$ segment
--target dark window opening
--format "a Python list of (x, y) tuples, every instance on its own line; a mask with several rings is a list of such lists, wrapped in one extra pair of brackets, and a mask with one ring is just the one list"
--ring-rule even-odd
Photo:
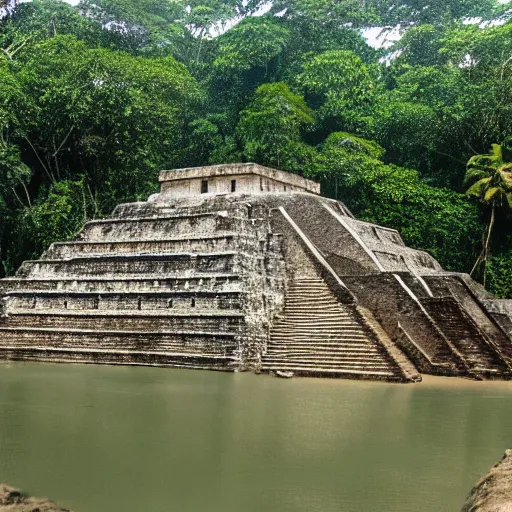
[(260, 179), (260, 191), (263, 191), (263, 180), (261, 176)]
[(201, 183), (201, 194), (208, 193), (208, 181), (206, 180), (202, 180)]
[(170, 299), (168, 301), (168, 308), (173, 308), (173, 301), (174, 300)]
[(236, 180), (231, 180), (231, 192), (235, 192), (236, 190)]
[(196, 301), (194, 297), (191, 301), (191, 307), (195, 307), (196, 305)]

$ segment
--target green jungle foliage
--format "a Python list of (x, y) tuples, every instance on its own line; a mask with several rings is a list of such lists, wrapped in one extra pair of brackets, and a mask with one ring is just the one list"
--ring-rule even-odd
[[(105, 216), (120, 202), (143, 199), (156, 190), (159, 169), (237, 161), (254, 161), (304, 175), (322, 182), (324, 193), (344, 201), (357, 217), (399, 229), (408, 245), (429, 251), (447, 269), (470, 272), (501, 297), (512, 297), (512, 231), (510, 227), (512, 139), (512, 4), (489, 0), (273, 0), (82, 0), (76, 7), (60, 0), (0, 1), (0, 277), (12, 273), (24, 258), (37, 257), (52, 241), (73, 238), (86, 219)], [(384, 38), (393, 28), (401, 30), (401, 39), (376, 49), (368, 44), (363, 34), (371, 27)]]

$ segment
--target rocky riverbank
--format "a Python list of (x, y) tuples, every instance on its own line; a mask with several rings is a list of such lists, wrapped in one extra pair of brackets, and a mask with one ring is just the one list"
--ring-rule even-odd
[(46, 499), (34, 498), (26, 496), (19, 490), (11, 487), (4, 484), (0, 484), (0, 512), (70, 512), (69, 510), (59, 507), (54, 503)]
[(512, 450), (507, 450), (501, 461), (494, 466), (487, 475), (482, 478), (473, 488), (464, 505), (461, 512), (512, 512)]

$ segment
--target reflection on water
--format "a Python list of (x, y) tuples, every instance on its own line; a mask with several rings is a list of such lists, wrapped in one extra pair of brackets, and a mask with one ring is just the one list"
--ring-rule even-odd
[(481, 383), (451, 379), (429, 378), (417, 385), (395, 385), (332, 380), (300, 379), (285, 380), (253, 375), (119, 367), (67, 366), (0, 363), (0, 479), (37, 495), (46, 495), (77, 512), (217, 512), (335, 512), (458, 511), (473, 484), (512, 446), (512, 383)]

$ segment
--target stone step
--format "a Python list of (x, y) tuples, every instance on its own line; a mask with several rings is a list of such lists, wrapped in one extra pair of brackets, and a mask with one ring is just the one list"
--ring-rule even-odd
[(301, 318), (309, 318), (310, 316), (313, 318), (322, 318), (320, 317), (331, 318), (336, 317), (353, 318), (351, 313), (347, 311), (344, 311), (336, 307), (322, 308), (297, 308), (285, 307), (284, 313), (287, 317), (294, 318), (296, 317)]
[(327, 361), (358, 364), (381, 364), (387, 367), (388, 363), (384, 360), (380, 354), (376, 354), (371, 357), (363, 357), (365, 356), (356, 357), (344, 355), (339, 355), (335, 352), (322, 354), (293, 354), (295, 353), (287, 354), (276, 354), (268, 352), (265, 356), (265, 362), (274, 361), (274, 362), (281, 361)]
[(160, 240), (144, 240), (98, 241), (79, 241), (54, 243), (45, 254), (43, 259), (67, 259), (86, 256), (94, 257), (106, 255), (160, 254), (182, 252), (214, 252), (225, 251), (234, 249), (235, 234), (218, 234), (198, 236), (177, 237)]
[(74, 349), (68, 350), (57, 348), (12, 347), (10, 348), (0, 349), (0, 359), (24, 361), (31, 361), (61, 363), (83, 363), (141, 366), (168, 367), (192, 369), (203, 369), (223, 371), (236, 371), (239, 366), (239, 360), (232, 356), (221, 356), (179, 353), (163, 353), (147, 351), (126, 351), (85, 349), (81, 350)]
[(319, 323), (314, 322), (310, 323), (297, 324), (285, 323), (281, 323), (275, 326), (272, 332), (285, 332), (292, 333), (296, 332), (313, 333), (316, 335), (321, 335), (325, 332), (334, 333), (332, 332), (342, 333), (351, 332), (365, 335), (365, 331), (361, 327), (350, 324), (344, 324), (340, 322), (327, 323), (317, 322)]
[(111, 309), (107, 310), (41, 310), (34, 309), (26, 310), (18, 310), (9, 315), (7, 319), (18, 316), (51, 316), (58, 315), (71, 318), (89, 317), (94, 318), (139, 318), (161, 318), (165, 319), (180, 318), (187, 318), (191, 319), (204, 318), (220, 318), (245, 319), (244, 313), (234, 310), (230, 310), (188, 309), (178, 310), (170, 308), (166, 310), (158, 309), (136, 310), (127, 309), (125, 310), (121, 309), (115, 310)]
[(295, 291), (287, 291), (287, 298), (289, 298), (290, 302), (306, 302), (311, 301), (311, 297), (318, 296), (318, 298), (324, 301), (329, 301), (334, 303), (338, 302), (327, 292), (326, 292), (319, 288), (320, 289), (314, 289)]
[(331, 291), (324, 289), (326, 288), (290, 289), (288, 288), (286, 292), (287, 299), (294, 301), (307, 301), (317, 296), (323, 300), (328, 300), (333, 301), (337, 303), (336, 297), (332, 296)]
[(287, 287), (287, 297), (294, 300), (298, 300), (309, 299), (312, 294), (318, 295), (325, 299), (336, 300), (331, 294), (330, 290), (323, 287), (316, 287), (303, 286), (299, 287)]
[(304, 326), (308, 327), (317, 325), (320, 326), (337, 326), (350, 328), (350, 326), (362, 329), (362, 327), (350, 316), (337, 315), (327, 316), (318, 316), (312, 315), (309, 317), (303, 317), (299, 315), (286, 315), (286, 314), (278, 319), (278, 323), (283, 326), (289, 326), (292, 328)]
[(287, 303), (284, 311), (291, 312), (297, 312), (301, 314), (308, 312), (313, 315), (318, 314), (324, 314), (328, 313), (332, 314), (339, 313), (349, 313), (349, 312), (341, 308), (338, 304), (334, 303), (326, 304), (319, 303), (301, 304), (291, 304)]
[(187, 354), (192, 356), (205, 357), (209, 356), (238, 358), (238, 345), (234, 343), (211, 343), (204, 339), (202, 343), (196, 340), (160, 337), (158, 340), (154, 338), (133, 338), (108, 336), (104, 337), (87, 335), (77, 336), (59, 336), (55, 335), (40, 335), (36, 337), (10, 335), (4, 338), (0, 346), (0, 359), (3, 351), (18, 348), (25, 350), (31, 349), (38, 350), (52, 349), (80, 350), (84, 351), (93, 349), (107, 351), (123, 351), (136, 353), (143, 352)]
[(278, 323), (271, 331), (272, 334), (283, 333), (287, 333), (291, 334), (296, 333), (312, 333), (318, 336), (320, 336), (326, 333), (355, 333), (366, 336), (366, 333), (359, 326), (355, 326), (351, 323), (336, 322), (331, 324), (316, 323), (296, 325), (293, 325), (289, 323)]
[(227, 215), (227, 212), (208, 212), (204, 213), (148, 217), (114, 218), (91, 221), (86, 224), (80, 235), (80, 239), (86, 241), (118, 241), (138, 239), (151, 240), (158, 240), (181, 236), (196, 236), (205, 234), (210, 235), (220, 232), (236, 230), (243, 231), (235, 226), (241, 227), (243, 220)]
[(311, 354), (303, 356), (282, 356), (269, 354), (264, 356), (264, 364), (290, 364), (294, 363), (305, 364), (316, 364), (340, 366), (353, 365), (351, 364), (357, 365), (379, 367), (379, 366), (385, 369), (390, 369), (389, 364), (382, 358), (377, 357), (369, 358), (356, 358), (352, 359), (347, 357), (345, 358), (334, 355), (325, 355), (321, 357), (315, 357), (315, 354)]
[(379, 366), (388, 369), (390, 368), (389, 364), (381, 357), (360, 358), (338, 357), (335, 355), (324, 355), (321, 357), (316, 357), (315, 354), (311, 354), (303, 356), (298, 355), (296, 356), (285, 356), (266, 354), (264, 358), (265, 364), (289, 364), (293, 363), (306, 364), (316, 364), (342, 366), (349, 364), (378, 367)]
[(13, 333), (30, 335), (37, 334), (54, 334), (74, 336), (88, 335), (99, 336), (109, 336), (132, 337), (146, 338), (150, 336), (156, 337), (169, 336), (173, 337), (178, 336), (193, 336), (202, 338), (225, 339), (235, 338), (237, 333), (228, 331), (222, 332), (196, 331), (191, 330), (187, 331), (138, 331), (120, 330), (102, 331), (79, 329), (43, 328), (17, 327), (10, 328), (6, 327), (0, 327), (0, 345), (2, 342), (2, 337)]
[(366, 340), (368, 336), (363, 332), (358, 330), (342, 329), (323, 329), (316, 332), (311, 329), (281, 329), (277, 328), (271, 331), (271, 336), (275, 337), (294, 338), (292, 337), (302, 338), (321, 339), (325, 337), (331, 338), (335, 336), (342, 338), (348, 337), (349, 338), (357, 338)]
[(331, 342), (333, 339), (338, 338), (341, 340), (357, 340), (358, 342), (367, 344), (371, 342), (365, 333), (356, 331), (344, 331), (343, 329), (323, 330), (320, 332), (316, 332), (308, 329), (306, 330), (294, 330), (290, 331), (286, 330), (271, 330), (271, 339), (275, 339), (292, 341), (294, 340), (312, 343), (322, 342), (323, 340)]
[(361, 358), (368, 358), (379, 357), (383, 354), (378, 350), (369, 350), (361, 347), (348, 345), (343, 345), (318, 347), (314, 349), (308, 349), (300, 346), (278, 347), (268, 347), (266, 354), (273, 355), (281, 355), (285, 356), (290, 355), (303, 355), (307, 356), (314, 355), (324, 355), (335, 354), (339, 356), (353, 357), (358, 359)]
[(330, 291), (325, 282), (321, 280), (317, 281), (294, 280), (293, 282), (289, 283), (288, 290), (292, 291), (296, 290), (319, 289), (325, 292)]
[(326, 305), (331, 306), (338, 306), (338, 303), (330, 298), (325, 298), (319, 297), (313, 301), (309, 299), (295, 299), (293, 300), (288, 298), (288, 295), (285, 303), (291, 307), (300, 307), (315, 306), (320, 307)]
[(122, 311), (154, 311), (163, 314), (186, 314), (200, 314), (201, 312), (222, 314), (230, 311), (239, 313), (242, 306), (242, 298), (239, 292), (206, 292), (202, 293), (183, 291), (177, 292), (160, 290), (156, 292), (129, 292), (125, 293), (119, 292), (75, 292), (45, 291), (37, 292), (33, 291), (11, 292), (7, 295), (8, 299), (8, 314), (53, 311)]
[(368, 343), (368, 339), (365, 335), (349, 334), (345, 334), (338, 332), (327, 333), (323, 334), (321, 333), (317, 334), (309, 332), (297, 333), (283, 333), (279, 332), (273, 333), (272, 331), (272, 337), (283, 341), (301, 341), (313, 344), (324, 341), (331, 342), (335, 340), (346, 341), (357, 341), (361, 343)]
[(214, 356), (223, 357), (228, 356), (237, 357), (239, 346), (235, 336), (231, 334), (223, 334), (191, 332), (183, 333), (175, 332), (171, 333), (117, 332), (103, 332), (79, 331), (51, 329), (5, 329), (0, 332), (0, 358), (4, 357), (4, 352), (15, 348), (41, 350), (50, 348), (59, 349), (64, 348), (71, 351), (76, 350), (87, 350), (94, 349), (108, 351), (121, 350), (136, 353), (143, 351), (158, 353), (181, 353), (203, 357)]
[(40, 260), (24, 262), (16, 274), (19, 277), (37, 277), (42, 278), (63, 276), (70, 277), (80, 277), (96, 275), (104, 276), (124, 274), (125, 278), (132, 275), (159, 274), (166, 277), (175, 273), (191, 271), (196, 272), (215, 272), (224, 273), (233, 271), (235, 252), (228, 251), (215, 253), (180, 253), (161, 255), (148, 255), (106, 256), (86, 258), (75, 258), (68, 260)]
[(339, 344), (349, 346), (372, 346), (364, 338), (334, 337), (330, 338), (326, 337), (316, 339), (309, 337), (293, 338), (295, 337), (280, 337), (275, 339), (274, 337), (275, 343), (284, 344), (288, 346), (295, 344), (301, 344), (301, 343), (310, 347), (319, 346), (323, 344), (328, 345)]
[(327, 292), (328, 290), (324, 281), (318, 280), (296, 280), (289, 285), (288, 289), (291, 291), (298, 291), (311, 289), (320, 290), (323, 292)]
[(311, 311), (307, 317), (305, 313), (291, 312), (285, 309), (283, 314), (279, 315), (279, 320), (296, 324), (315, 322), (324, 322), (341, 321), (345, 323), (350, 322), (357, 325), (361, 325), (355, 321), (353, 315), (345, 311), (341, 310), (323, 311), (317, 312)]
[(329, 292), (322, 288), (310, 288), (306, 289), (287, 289), (287, 297), (292, 301), (297, 301), (310, 300), (311, 296), (318, 296), (324, 300), (336, 301)]
[(85, 226), (87, 227), (99, 225), (104, 225), (130, 223), (150, 222), (159, 221), (167, 221), (189, 219), (210, 218), (214, 218), (219, 216), (224, 217), (228, 216), (228, 211), (202, 211), (198, 212), (186, 211), (177, 212), (175, 211), (171, 214), (158, 215), (157, 214), (166, 210), (160, 210), (154, 214), (156, 215), (147, 216), (117, 217), (111, 217), (103, 219), (94, 219), (86, 222)]
[(307, 366), (311, 368), (321, 368), (361, 370), (386, 371), (392, 371), (389, 365), (376, 362), (358, 363), (338, 361), (334, 360), (330, 361), (322, 359), (321, 360), (313, 359), (296, 360), (282, 359), (274, 359), (270, 358), (265, 360), (264, 367), (267, 367), (271, 365), (277, 366), (278, 365), (284, 368), (288, 366)]
[(339, 303), (335, 302), (325, 302), (315, 301), (307, 302), (305, 301), (293, 303), (286, 301), (286, 308), (290, 310), (301, 311), (305, 311), (309, 310), (321, 312), (324, 311), (348, 311), (342, 307)]
[(353, 353), (377, 353), (379, 352), (377, 348), (369, 345), (355, 342), (353, 343), (342, 342), (334, 341), (336, 342), (321, 343), (315, 343), (315, 344), (299, 342), (278, 342), (273, 345), (268, 344), (268, 350), (274, 352), (278, 350), (295, 352), (302, 351), (310, 352), (313, 351), (318, 351), (318, 353), (325, 351), (335, 350)]
[(269, 364), (262, 364), (261, 369), (263, 371), (290, 371), (298, 375), (302, 374), (309, 375), (321, 375), (325, 374), (340, 375), (354, 375), (372, 377), (385, 377), (388, 379), (394, 377), (398, 379), (393, 371), (379, 371), (356, 369), (334, 368), (303, 365), (299, 365), (295, 364), (286, 366)]
[(320, 300), (314, 303), (299, 302), (293, 303), (286, 302), (286, 309), (292, 311), (294, 310), (299, 311), (309, 310), (313, 312), (332, 311), (343, 311), (337, 303), (327, 302), (322, 302)]
[(160, 331), (164, 332), (204, 330), (211, 332), (241, 332), (245, 324), (243, 315), (236, 314), (232, 315), (196, 315), (186, 314), (164, 315), (146, 311), (128, 312), (100, 312), (96, 311), (86, 312), (61, 312), (56, 311), (43, 313), (17, 314), (11, 315), (0, 324), (7, 328), (54, 328), (63, 329), (67, 328), (98, 332), (119, 331), (132, 331), (149, 332)]
[(48, 333), (40, 333), (36, 336), (21, 335), (11, 332), (0, 344), (0, 351), (3, 347), (16, 346), (42, 348), (51, 347), (75, 349), (95, 348), (107, 350), (130, 350), (134, 351), (149, 350), (160, 352), (184, 352), (194, 354), (213, 354), (222, 355), (238, 353), (238, 345), (233, 340), (211, 343), (204, 338), (177, 337), (162, 336), (158, 338), (154, 336), (142, 337), (100, 336), (86, 335), (79, 336), (69, 335), (64, 336)]
[(217, 297), (221, 296), (230, 297), (238, 297), (243, 293), (239, 290), (199, 290), (176, 290), (160, 287), (152, 291), (116, 291), (64, 290), (53, 290), (43, 289), (39, 290), (35, 289), (31, 290), (9, 290), (3, 296), (10, 297), (32, 297), (36, 295), (43, 297), (95, 297), (99, 295), (106, 297), (134, 296), (146, 298), (157, 297), (197, 297)]
[(495, 369), (484, 367), (477, 365), (475, 365), (473, 369), (476, 371), (481, 372), (489, 373), (493, 373), (497, 374), (501, 373), (501, 370), (499, 369)]
[(241, 283), (239, 273), (212, 273), (204, 272), (197, 273), (184, 272), (174, 275), (151, 274), (132, 276), (91, 276), (87, 277), (77, 276), (72, 277), (64, 276), (51, 276), (43, 278), (7, 278), (0, 280), (0, 292), (9, 293), (16, 291), (89, 291), (96, 293), (141, 291), (151, 293), (155, 291), (192, 291), (196, 290), (205, 291), (240, 291)]
[(301, 286), (303, 287), (288, 288), (287, 292), (287, 296), (292, 300), (308, 300), (313, 295), (318, 295), (326, 300), (328, 299), (336, 301), (330, 293), (330, 291), (325, 289), (325, 287), (317, 287)]
[(182, 356), (200, 358), (212, 358), (238, 360), (239, 356), (235, 352), (234, 348), (230, 347), (230, 353), (217, 353), (199, 348), (180, 351), (176, 350), (177, 346), (163, 346), (160, 350), (145, 348), (140, 346), (132, 346), (124, 347), (112, 344), (106, 344), (98, 348), (97, 344), (89, 346), (77, 343), (73, 344), (69, 343), (64, 343), (56, 345), (47, 345), (40, 347), (33, 344), (27, 344), (26, 341), (17, 343), (0, 345), (0, 359), (2, 351), (17, 350), (29, 350), (41, 352), (47, 351), (72, 352), (78, 353), (82, 352), (95, 353), (115, 353), (128, 355), (135, 353), (150, 355)]
[(307, 284), (303, 284), (299, 285), (292, 285), (287, 288), (287, 295), (291, 297), (295, 296), (296, 297), (300, 297), (304, 296), (304, 292), (308, 292), (313, 291), (322, 295), (326, 297), (331, 297), (330, 290), (326, 288), (325, 284), (323, 285), (316, 285), (312, 286)]
[(338, 347), (338, 350), (360, 350), (364, 351), (369, 350), (373, 350), (377, 351), (377, 349), (367, 343), (341, 341), (322, 342), (314, 342), (316, 343), (307, 342), (279, 340), (275, 340), (268, 343), (268, 347), (282, 348), (288, 350), (293, 350), (297, 348), (311, 349), (313, 350), (332, 349), (332, 347)]

